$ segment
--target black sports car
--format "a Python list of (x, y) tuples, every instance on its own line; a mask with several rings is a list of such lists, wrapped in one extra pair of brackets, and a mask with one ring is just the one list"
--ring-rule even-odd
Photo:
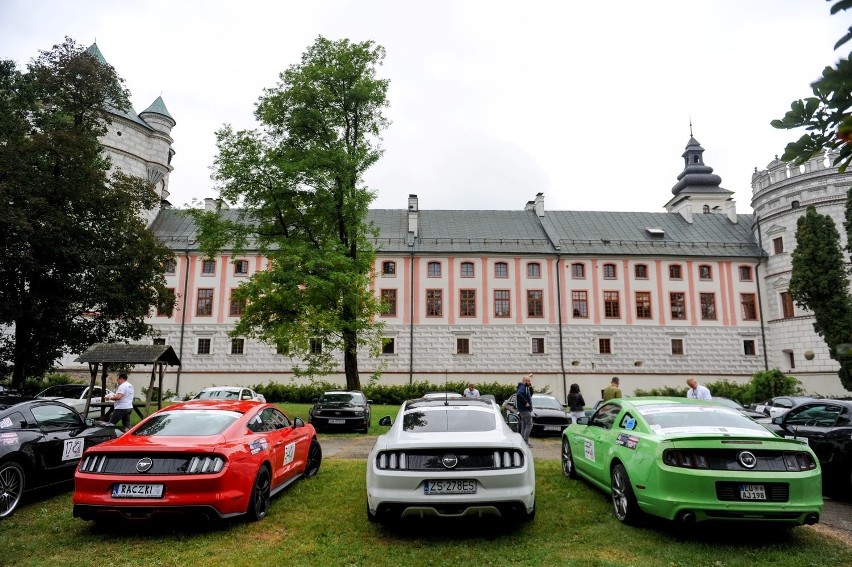
[(818, 458), (822, 467), (823, 487), (825, 492), (835, 495), (843, 495), (852, 498), (852, 401), (820, 399), (806, 402), (796, 406), (784, 415), (773, 418), (772, 423), (764, 425), (779, 435), (801, 440), (807, 442)]
[(371, 412), (370, 405), (373, 401), (367, 399), (361, 391), (327, 391), (318, 399), (313, 400), (314, 404), (309, 411), (309, 420), (316, 430), (354, 430), (364, 433), (368, 433), (371, 422)]
[[(532, 399), (533, 406), (531, 435), (561, 435), (563, 430), (571, 423), (571, 419), (565, 408), (554, 396), (547, 394), (533, 394)], [(516, 394), (512, 394), (503, 404), (504, 417), (512, 429), (517, 431), (517, 423)]]
[(12, 514), (19, 504), (25, 491), (71, 480), (85, 449), (119, 436), (121, 432), (111, 424), (84, 419), (69, 406), (55, 401), (41, 400), (31, 400), (13, 405), (0, 411), (0, 519)]

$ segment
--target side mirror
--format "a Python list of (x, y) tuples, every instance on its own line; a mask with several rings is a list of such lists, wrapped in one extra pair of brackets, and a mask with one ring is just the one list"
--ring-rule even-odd
[(367, 400), (367, 404), (373, 404), (373, 400), (369, 399)]
[(517, 414), (511, 413), (507, 415), (507, 423), (512, 431), (518, 432), (519, 426), (519, 418)]
[(92, 427), (94, 424), (94, 420), (90, 418), (88, 418), (84, 420), (87, 427)]
[(391, 426), (392, 424), (392, 420), (390, 416), (384, 416), (380, 418), (379, 423), (380, 426)]
[(578, 418), (575, 420), (575, 424), (582, 425), (588, 425), (590, 420), (590, 418), (585, 416), (583, 417)]
[(772, 418), (771, 422), (776, 425), (782, 426), (783, 424), (783, 416), (777, 416)]
[(313, 398), (312, 401), (313, 404), (316, 404), (318, 402), (318, 398)]
[(300, 427), (304, 427), (305, 425), (304, 421), (300, 418), (296, 417), (293, 422), (293, 427), (295, 428)]

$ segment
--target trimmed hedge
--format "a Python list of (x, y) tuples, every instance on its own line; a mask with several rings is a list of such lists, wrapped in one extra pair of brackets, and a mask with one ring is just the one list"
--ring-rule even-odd
[[(752, 376), (750, 381), (744, 384), (735, 383), (725, 379), (703, 385), (709, 389), (712, 396), (728, 398), (739, 402), (744, 405), (761, 402), (773, 397), (781, 396), (802, 395), (802, 389), (799, 382), (796, 378), (785, 375), (778, 369), (758, 372)], [(687, 387), (663, 387), (649, 390), (636, 389), (633, 396), (661, 396), (686, 397)]]
[[(445, 384), (435, 384), (427, 382), (416, 382), (406, 385), (386, 385), (378, 384), (365, 386), (362, 391), (368, 399), (372, 400), (374, 404), (393, 405), (398, 405), (406, 400), (418, 398), (428, 392), (441, 392), (445, 391), (461, 393), (467, 388), (468, 382), (449, 382)], [(320, 397), (325, 391), (342, 389), (342, 386), (324, 381), (319, 381), (304, 385), (270, 382), (266, 385), (258, 384), (254, 386), (255, 391), (265, 396), (267, 402), (310, 403), (316, 398)], [(493, 383), (486, 383), (474, 384), (481, 394), (489, 394), (494, 395), (498, 404), (502, 404), (504, 400), (516, 392), (517, 385)], [(549, 389), (545, 387), (537, 393), (547, 393)]]

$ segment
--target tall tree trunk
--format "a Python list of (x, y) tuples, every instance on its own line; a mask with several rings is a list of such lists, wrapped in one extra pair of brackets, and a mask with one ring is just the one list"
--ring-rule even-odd
[(356, 332), (346, 328), (343, 332), (344, 348), (344, 364), (347, 387), (348, 390), (361, 390), (360, 379), (358, 369), (357, 346), (357, 339)]
[(26, 377), (29, 358), (27, 350), (29, 343), (29, 336), (31, 332), (29, 325), (25, 323), (23, 318), (15, 322), (15, 335), (14, 358), (14, 363), (12, 379), (12, 387), (22, 393)]

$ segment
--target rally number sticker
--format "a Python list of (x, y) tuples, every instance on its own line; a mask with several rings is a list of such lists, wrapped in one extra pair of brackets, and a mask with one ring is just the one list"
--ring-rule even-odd
[(595, 461), (595, 450), (594, 441), (585, 438), (584, 443), (584, 454), (585, 458), (591, 461)]
[(76, 459), (80, 459), (82, 456), (84, 448), (84, 441), (81, 439), (69, 439), (64, 441), (62, 459), (64, 461)]
[(292, 442), (285, 446), (284, 455), (284, 459), (283, 464), (286, 465), (294, 460), (296, 443)]

